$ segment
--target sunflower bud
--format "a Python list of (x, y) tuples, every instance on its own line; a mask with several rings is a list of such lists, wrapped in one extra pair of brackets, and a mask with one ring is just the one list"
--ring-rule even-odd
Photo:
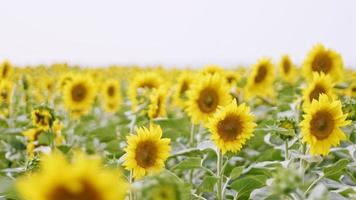
[(285, 118), (278, 119), (277, 124), (279, 128), (285, 129), (285, 131), (279, 131), (277, 134), (284, 140), (288, 140), (292, 139), (295, 135), (296, 130), (297, 126), (295, 120), (291, 118), (283, 117)]

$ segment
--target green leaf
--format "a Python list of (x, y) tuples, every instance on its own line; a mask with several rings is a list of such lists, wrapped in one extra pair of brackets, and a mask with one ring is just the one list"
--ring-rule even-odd
[(339, 178), (342, 173), (342, 172), (347, 166), (349, 162), (350, 161), (346, 159), (342, 159), (337, 162), (333, 164), (330, 166), (328, 166), (323, 169), (324, 175), (326, 177), (328, 177), (336, 180), (339, 179)]
[(42, 145), (51, 145), (53, 142), (55, 136), (54, 133), (50, 132), (44, 132), (40, 134), (38, 140), (39, 144)]
[(191, 169), (200, 168), (202, 165), (202, 159), (199, 157), (190, 157), (188, 158), (174, 166), (173, 167), (172, 169), (175, 170), (179, 170), (177, 169), (182, 170)]
[(214, 191), (214, 187), (219, 178), (214, 176), (205, 176), (203, 180), (200, 186), (199, 185), (199, 190), (203, 192), (212, 192)]
[(238, 192), (237, 196), (238, 198), (236, 199), (248, 199), (250, 194), (254, 189), (259, 188), (265, 186), (265, 183), (267, 179), (267, 177), (263, 175), (252, 175), (241, 178), (235, 181), (231, 184), (231, 188), (237, 191)]
[(237, 178), (242, 174), (244, 167), (242, 166), (237, 167), (233, 168), (230, 174), (230, 177), (232, 180)]

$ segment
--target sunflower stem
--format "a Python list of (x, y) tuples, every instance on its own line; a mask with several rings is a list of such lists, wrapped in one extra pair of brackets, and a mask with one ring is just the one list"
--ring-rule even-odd
[(218, 150), (217, 157), (217, 175), (218, 179), (217, 188), (217, 199), (219, 200), (223, 200), (223, 155), (221, 151), (222, 150)]
[(289, 153), (288, 140), (285, 140), (285, 160), (289, 160)]
[[(129, 178), (129, 182), (131, 186), (133, 182), (134, 182), (133, 177), (133, 170), (130, 170)], [(134, 200), (134, 194), (132, 189), (130, 189), (129, 194), (129, 200)]]
[(322, 176), (324, 175), (320, 176), (310, 184), (306, 191), (304, 192), (304, 196), (306, 196), (310, 190), (314, 187), (315, 184), (321, 180), (324, 176)]
[(191, 125), (190, 138), (190, 146), (193, 147), (194, 147), (194, 143), (195, 129), (195, 125), (193, 124)]

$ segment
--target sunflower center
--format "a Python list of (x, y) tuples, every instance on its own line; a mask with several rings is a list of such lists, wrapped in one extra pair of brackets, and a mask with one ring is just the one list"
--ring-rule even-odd
[(115, 94), (115, 90), (114, 86), (109, 86), (107, 92), (110, 97), (114, 96)]
[(255, 83), (259, 83), (263, 81), (265, 78), (267, 74), (267, 71), (266, 66), (262, 65), (260, 66), (259, 67), (257, 73), (257, 74), (254, 79)]
[(288, 74), (290, 70), (291, 66), (290, 62), (288, 60), (284, 60), (283, 65), (283, 69), (285, 74)]
[(80, 186), (82, 187), (77, 191), (72, 191), (67, 188), (63, 186), (60, 186), (56, 188), (49, 194), (48, 199), (51, 200), (103, 200), (103, 199), (95, 189), (92, 185), (85, 181), (83, 181)]
[(155, 143), (151, 141), (142, 141), (144, 142), (140, 142), (137, 146), (135, 154), (135, 159), (137, 163), (140, 167), (147, 168), (151, 167), (155, 165), (158, 152), (158, 151), (157, 147)]
[(353, 87), (352, 90), (352, 92), (356, 92), (356, 87)]
[(185, 80), (182, 85), (180, 90), (180, 94), (181, 96), (185, 94), (184, 93), (189, 89), (189, 86), (187, 82)]
[(162, 100), (161, 97), (158, 97), (157, 104), (157, 108), (153, 117), (155, 118), (159, 116), (161, 107)]
[(45, 116), (40, 114), (41, 113), (35, 112), (35, 120), (37, 124), (46, 125), (47, 124), (46, 121)]
[(312, 102), (314, 98), (316, 100), (320, 99), (319, 98), (319, 95), (323, 93), (327, 93), (326, 92), (325, 88), (319, 85), (316, 85), (309, 95), (309, 101)]
[(7, 101), (8, 97), (7, 99), (8, 95), (7, 92), (4, 91), (0, 93), (0, 95), (3, 100), (3, 101)]
[(218, 101), (219, 101), (218, 95), (215, 90), (210, 88), (206, 88), (201, 92), (199, 97), (198, 100), (198, 105), (201, 111), (207, 113), (209, 113), (215, 111), (218, 105)]
[(332, 60), (329, 55), (325, 52), (317, 55), (314, 59), (312, 63), (312, 70), (314, 71), (327, 73), (331, 70), (332, 66)]
[(225, 141), (234, 141), (238, 135), (242, 132), (242, 124), (240, 118), (237, 116), (231, 115), (226, 117), (221, 121), (219, 122), (217, 128), (219, 136)]
[(147, 89), (155, 88), (155, 85), (151, 82), (145, 82), (141, 84), (139, 88), (149, 88)]
[(316, 113), (315, 113), (311, 121), (311, 133), (319, 140), (325, 139), (326, 138), (333, 132), (335, 124), (333, 117), (329, 112), (325, 111), (320, 111)]
[(87, 89), (84, 85), (80, 84), (75, 85), (72, 89), (71, 92), (71, 93), (73, 101), (80, 102), (85, 99), (87, 93)]

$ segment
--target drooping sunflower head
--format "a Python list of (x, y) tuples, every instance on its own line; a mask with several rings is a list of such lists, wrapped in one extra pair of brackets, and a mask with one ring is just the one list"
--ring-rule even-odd
[(187, 93), (188, 98), (186, 111), (191, 118), (192, 122), (196, 124), (201, 123), (208, 123), (209, 117), (213, 115), (219, 106), (223, 106), (229, 103), (231, 97), (229, 93), (229, 87), (224, 78), (217, 74), (212, 75), (201, 75), (197, 76), (195, 81), (192, 86)]
[(343, 68), (344, 68), (342, 59), (341, 55), (334, 51), (335, 50), (325, 48), (322, 44), (318, 44), (313, 47), (313, 49), (308, 53), (307, 57), (304, 62), (303, 67), (303, 73), (307, 80), (312, 80), (312, 76), (313, 72), (323, 73), (325, 74), (329, 74), (334, 82), (337, 82), (341, 80), (343, 73)]
[(217, 111), (210, 120), (208, 127), (212, 134), (211, 138), (216, 145), (222, 152), (223, 154), (229, 151), (232, 152), (236, 152), (240, 150), (247, 140), (253, 136), (253, 132), (256, 125), (254, 122), (254, 116), (250, 113), (250, 109), (244, 104), (237, 105), (237, 103), (234, 99), (231, 103)]
[(303, 90), (303, 107), (308, 107), (313, 100), (318, 100), (319, 96), (322, 94), (326, 94), (330, 99), (334, 99), (335, 97), (333, 90), (334, 85), (330, 76), (331, 75), (326, 75), (323, 73), (314, 73), (313, 75), (313, 79), (308, 86), (308, 87)]
[(81, 75), (77, 75), (72, 81), (68, 83), (64, 89), (64, 103), (67, 108), (71, 111), (75, 111), (79, 110), (84, 113), (85, 113), (90, 110), (95, 98), (94, 85), (91, 80), (90, 76)]
[(103, 107), (106, 112), (116, 112), (121, 104), (121, 96), (120, 85), (118, 81), (114, 79), (110, 79), (106, 81), (105, 81), (101, 88), (102, 94), (102, 103)]
[(296, 80), (297, 76), (295, 75), (297, 75), (295, 66), (288, 55), (283, 55), (279, 63), (279, 73), (282, 79), (287, 82), (292, 83)]
[(31, 115), (32, 123), (34, 126), (43, 130), (47, 130), (52, 126), (54, 119), (54, 118), (50, 111), (44, 108), (39, 108), (41, 109), (36, 109), (31, 112)]
[(154, 173), (158, 172), (164, 168), (164, 163), (168, 157), (171, 149), (170, 144), (170, 139), (164, 138), (162, 140), (162, 131), (160, 127), (154, 125), (150, 125), (149, 129), (144, 127), (136, 129), (136, 134), (127, 137), (128, 146), (125, 148), (126, 154), (127, 152), (123, 166), (124, 165), (127, 170), (133, 170), (133, 174), (134, 178), (140, 178), (150, 173)]
[(271, 95), (272, 91), (272, 87), (274, 79), (274, 68), (272, 63), (270, 59), (265, 58), (260, 60), (252, 67), (252, 71), (249, 76), (247, 80), (247, 83), (245, 89), (245, 93), (247, 98), (250, 98), (254, 96), (266, 96)]
[(0, 83), (0, 105), (3, 104), (7, 104), (7, 105), (11, 103), (13, 88), (13, 86), (11, 82), (7, 80), (1, 80)]
[(148, 115), (150, 119), (154, 119), (158, 117), (164, 117), (166, 114), (167, 92), (168, 93), (167, 89), (164, 87), (162, 87), (156, 90), (153, 90), (151, 94), (150, 95), (150, 102), (148, 108)]
[(13, 69), (12, 65), (8, 60), (4, 60), (0, 67), (0, 79), (9, 79), (11, 76), (13, 72)]
[(346, 139), (346, 134), (339, 128), (346, 125), (351, 121), (346, 121), (347, 115), (343, 114), (342, 110), (341, 101), (330, 100), (328, 96), (324, 94), (321, 94), (318, 100), (314, 99), (310, 105), (305, 111), (306, 115), (303, 115), (304, 120), (300, 123), (301, 129), (301, 133), (303, 137), (303, 141), (310, 145), (310, 154), (315, 155), (319, 154), (324, 155), (328, 154), (331, 146), (335, 146), (339, 145), (340, 141)]
[[(70, 163), (62, 154), (56, 153), (48, 156), (42, 157), (41, 163), (39, 171), (19, 179), (16, 185), (19, 192), (24, 199), (49, 200), (124, 200), (129, 185), (124, 180), (120, 172), (113, 170), (104, 168), (99, 158), (86, 156), (83, 154), (77, 154)], [(32, 188), (36, 186), (37, 189)]]
[(185, 108), (187, 99), (187, 92), (190, 88), (193, 82), (194, 78), (194, 74), (186, 72), (183, 72), (183, 73), (179, 75), (177, 83), (175, 87), (174, 93), (173, 96), (174, 104), (179, 107), (181, 108)]
[(135, 76), (131, 82), (129, 86), (128, 93), (128, 97), (130, 100), (132, 104), (132, 108), (135, 109), (139, 104), (143, 103), (144, 99), (144, 98), (147, 94), (147, 92), (149, 92), (153, 89), (157, 89), (164, 84), (163, 83), (163, 82), (160, 75), (158, 73), (152, 72), (149, 72), (145, 73), (140, 73)]

